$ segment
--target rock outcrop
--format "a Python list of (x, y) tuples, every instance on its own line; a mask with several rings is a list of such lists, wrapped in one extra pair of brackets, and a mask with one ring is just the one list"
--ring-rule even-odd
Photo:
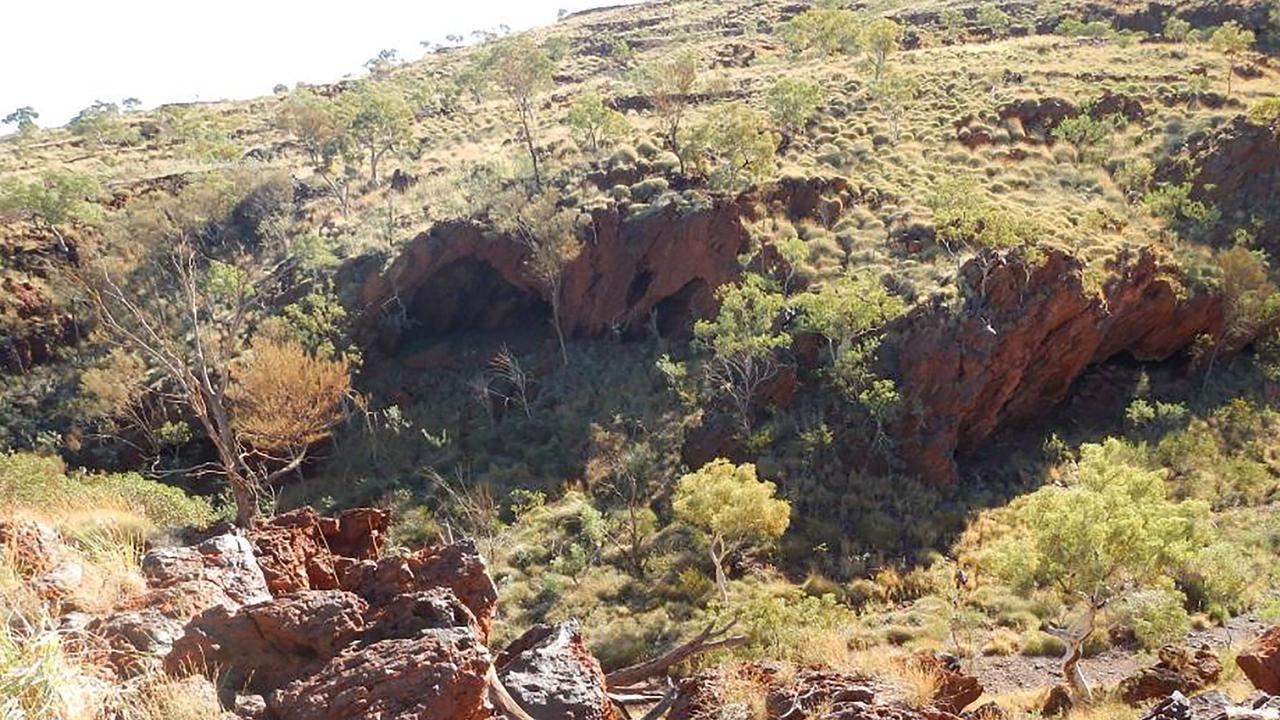
[(267, 601), (230, 610), (223, 606), (215, 606), (195, 617), (186, 627), (183, 637), (175, 643), (165, 661), (166, 669), (174, 674), (192, 671), (210, 671), (220, 673), (231, 686), (266, 693), (316, 671), (346, 647), (361, 637), (366, 627), (367, 604), (354, 594), (339, 590), (307, 590), (281, 596)]
[(491, 665), (489, 653), (473, 632), (464, 628), (430, 630), (412, 638), (384, 640), (341, 654), (313, 675), (275, 694), (269, 704), (270, 717), (280, 720), (348, 720), (352, 718), (376, 718), (380, 720), (482, 720), (489, 717), (486, 705), (486, 677)]
[[(245, 537), (231, 536), (246, 549), (257, 548), (257, 591), (251, 595), (227, 592), (246, 602), (213, 603), (196, 611), (174, 639), (163, 665), (172, 674), (201, 671), (219, 676), (224, 687), (247, 695), (223, 697), (225, 705), (245, 708), (241, 715), (269, 720), (356, 718), (478, 720), (489, 717), (486, 701), (493, 663), (486, 645), (496, 603), (496, 589), (473, 543), (467, 542), (384, 556), (382, 549), (389, 518), (385, 512), (360, 508), (329, 519), (303, 508), (257, 524)], [(193, 563), (179, 547), (149, 561), (157, 584), (195, 575)], [(570, 678), (543, 678), (553, 697), (568, 696), (551, 681)], [(603, 679), (598, 664), (586, 682)], [(223, 584), (234, 589), (240, 582), (229, 580)], [(226, 543), (221, 536), (205, 543)]]
[(308, 507), (280, 515), (253, 528), (249, 534), (264, 574), (273, 595), (311, 589), (321, 590), (338, 588), (341, 584), (335, 562), (368, 560), (379, 557), (389, 523), (389, 514), (373, 509), (358, 509), (347, 511), (337, 518), (323, 518)]
[(1120, 683), (1119, 690), (1122, 700), (1134, 706), (1149, 700), (1168, 697), (1176, 691), (1189, 695), (1216, 683), (1221, 675), (1222, 667), (1215, 654), (1205, 650), (1196, 650), (1175, 646), (1165, 646), (1160, 649), (1158, 664), (1141, 670)]
[(900, 320), (885, 343), (886, 370), (898, 379), (906, 406), (922, 410), (907, 414), (898, 431), (903, 458), (921, 477), (946, 484), (958, 480), (954, 452), (974, 449), (998, 429), (1039, 416), (1066, 396), (1073, 382), (1087, 366), (1125, 352), (1140, 360), (1162, 360), (1185, 348), (1201, 333), (1212, 332), (1223, 322), (1220, 300), (1208, 294), (1197, 294), (1182, 285), (1177, 266), (1154, 247), (1120, 254), (1108, 267), (1110, 280), (1097, 291), (1086, 286), (1086, 269), (1079, 259), (1061, 250), (1046, 249), (1034, 266), (975, 258), (961, 269), (968, 296), (958, 308), (926, 306)]
[(1280, 695), (1280, 626), (1274, 626), (1269, 629), (1237, 656), (1236, 663), (1253, 685), (1263, 692), (1274, 695)]
[(127, 676), (153, 671), (172, 650), (174, 645), (183, 637), (188, 620), (205, 612), (231, 612), (243, 605), (259, 603), (271, 598), (249, 542), (237, 534), (222, 534), (190, 547), (158, 548), (147, 553), (142, 560), (142, 572), (149, 591), (131, 608), (96, 619), (86, 627), (90, 635), (101, 639), (107, 645), (108, 661), (118, 673)]
[(573, 621), (555, 626), (536, 626), (511, 643), (496, 660), (500, 679), (511, 695), (524, 710), (539, 720), (613, 720), (617, 717), (607, 693), (605, 677), (599, 662), (585, 646), (577, 621)]
[(1210, 203), (1222, 213), (1224, 222), (1217, 228), (1219, 241), (1227, 241), (1229, 233), (1237, 227), (1250, 228), (1274, 257), (1280, 252), (1280, 246), (1275, 241), (1276, 230), (1280, 230), (1280, 205), (1277, 200), (1280, 189), (1280, 142), (1276, 128), (1252, 123), (1243, 116), (1237, 116), (1222, 128), (1192, 136), (1183, 151), (1157, 168), (1156, 181), (1170, 183), (1190, 182), (1193, 198)]

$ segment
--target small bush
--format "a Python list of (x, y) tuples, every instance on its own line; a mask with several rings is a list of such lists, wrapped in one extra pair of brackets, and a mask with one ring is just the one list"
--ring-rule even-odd
[(1023, 656), (1040, 657), (1060, 657), (1066, 652), (1066, 646), (1063, 640), (1039, 630), (1026, 632), (1022, 637), (1020, 651)]
[(55, 518), (60, 515), (88, 510), (119, 510), (140, 514), (160, 529), (206, 525), (215, 519), (214, 511), (207, 501), (189, 496), (179, 489), (146, 479), (135, 473), (103, 474), (67, 473), (59, 460), (30, 454), (15, 453), (0, 456), (0, 506), (9, 509), (26, 509)]

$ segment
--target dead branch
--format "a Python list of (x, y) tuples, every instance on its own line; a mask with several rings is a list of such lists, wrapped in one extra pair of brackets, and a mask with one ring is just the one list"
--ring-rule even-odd
[(536, 720), (523, 710), (502, 684), (493, 666), (491, 665), (486, 676), (486, 681), (489, 689), (490, 699), (498, 710), (512, 720)]
[(708, 624), (706, 628), (695, 637), (683, 644), (654, 659), (616, 670), (606, 676), (606, 683), (609, 688), (625, 688), (636, 685), (650, 678), (665, 674), (669, 669), (690, 658), (706, 652), (740, 646), (747, 642), (747, 638), (741, 635), (729, 636), (728, 634), (737, 623), (736, 618), (722, 628), (716, 629), (714, 623)]

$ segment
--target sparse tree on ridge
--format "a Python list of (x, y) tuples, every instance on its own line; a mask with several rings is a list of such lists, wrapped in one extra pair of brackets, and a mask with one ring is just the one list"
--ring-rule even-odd
[(589, 92), (576, 100), (570, 109), (567, 118), (569, 124), (577, 136), (579, 145), (589, 152), (599, 152), (601, 148), (627, 133), (631, 127), (623, 114), (607, 106), (599, 94), (594, 92)]
[(351, 138), (368, 155), (370, 168), (370, 185), (376, 187), (379, 183), (379, 168), (382, 158), (388, 153), (404, 145), (411, 137), (412, 112), (401, 92), (393, 86), (382, 83), (365, 82), (357, 89), (343, 96), (341, 102), (342, 113)]
[[(339, 203), (343, 216), (348, 217), (350, 208), (350, 188), (352, 177), (357, 171), (353, 168), (348, 171), (347, 159), (351, 148), (351, 139), (338, 107), (331, 101), (304, 89), (294, 93), (282, 103), (275, 118), (276, 126), (293, 137), (304, 150), (316, 175), (324, 182), (330, 193)], [(334, 169), (337, 162), (342, 162), (343, 169)]]
[(881, 78), (887, 61), (891, 54), (897, 51), (903, 34), (903, 28), (893, 21), (887, 18), (878, 18), (867, 25), (862, 34), (862, 42), (870, 57), (873, 69), (873, 81), (879, 82)]
[(658, 117), (663, 136), (671, 149), (680, 159), (680, 170), (682, 174), (686, 171), (685, 154), (681, 150), (682, 128), (700, 72), (700, 60), (695, 52), (688, 50), (678, 54), (672, 59), (660, 62), (648, 68), (645, 80), (650, 100)]
[(823, 89), (817, 84), (793, 78), (780, 78), (770, 89), (767, 96), (767, 104), (771, 115), (780, 130), (789, 136), (795, 135), (803, 129), (823, 100)]
[(37, 127), (35, 121), (39, 118), (39, 114), (35, 109), (30, 106), (24, 106), (16, 109), (3, 118), (2, 123), (7, 125), (11, 125), (15, 127), (19, 134), (26, 135), (34, 131)]
[(516, 37), (504, 41), (492, 49), (488, 58), (488, 66), (492, 79), (514, 103), (519, 119), (522, 139), (530, 156), (536, 187), (542, 188), (541, 170), (535, 135), (535, 123), (536, 99), (539, 94), (553, 86), (554, 64), (543, 50), (524, 37)]
[(1209, 40), (1211, 46), (1214, 50), (1223, 54), (1227, 59), (1226, 90), (1226, 96), (1230, 97), (1232, 86), (1232, 81), (1238, 57), (1250, 49), (1255, 41), (1255, 34), (1251, 31), (1243, 29), (1239, 24), (1233, 21), (1229, 21), (1214, 31)]
[(101, 218), (101, 209), (92, 202), (99, 191), (99, 186), (92, 177), (65, 170), (52, 170), (44, 173), (38, 180), (26, 181), (15, 179), (0, 183), (0, 210), (19, 214), (35, 227), (47, 231), (56, 238), (62, 251), (66, 253), (70, 251), (60, 226), (70, 222), (94, 223)]

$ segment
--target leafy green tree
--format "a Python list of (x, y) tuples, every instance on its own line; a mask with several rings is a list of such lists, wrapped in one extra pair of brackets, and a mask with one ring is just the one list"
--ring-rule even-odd
[[(353, 144), (345, 121), (337, 104), (305, 88), (290, 95), (279, 107), (275, 119), (275, 126), (293, 137), (307, 155), (313, 171), (324, 182), (330, 193), (339, 203), (343, 216), (348, 217), (350, 208), (350, 186), (357, 173), (353, 163)], [(341, 170), (334, 166), (341, 161)]]
[(776, 375), (781, 366), (779, 352), (791, 343), (790, 334), (778, 328), (780, 315), (786, 305), (786, 297), (768, 287), (764, 279), (757, 275), (748, 275), (740, 285), (723, 285), (716, 293), (721, 306), (714, 320), (699, 320), (694, 327), (695, 337), (713, 353), (704, 366), (707, 379), (714, 394), (727, 398), (736, 410), (740, 428), (744, 435), (749, 435), (752, 427), (752, 406), (761, 387)]
[(994, 30), (1004, 29), (1009, 27), (1011, 23), (1011, 19), (1009, 15), (999, 8), (992, 4), (986, 4), (978, 8), (976, 20), (980, 26)]
[(794, 306), (800, 311), (799, 326), (806, 331), (817, 334), (826, 340), (831, 366), (831, 377), (837, 389), (850, 401), (863, 406), (875, 425), (873, 445), (880, 446), (886, 441), (885, 428), (893, 419), (898, 403), (897, 390), (892, 381), (877, 377), (871, 367), (887, 325), (905, 313), (906, 305), (900, 297), (889, 292), (879, 280), (870, 274), (849, 272), (838, 278), (825, 282), (814, 291), (798, 295), (794, 300)]
[(817, 84), (797, 79), (784, 77), (777, 80), (768, 92), (766, 102), (771, 116), (781, 131), (788, 135), (793, 135), (803, 130), (823, 100), (823, 89)]
[(77, 114), (69, 123), (69, 127), (74, 134), (82, 138), (95, 147), (101, 147), (107, 145), (126, 145), (136, 143), (139, 138), (138, 132), (122, 121), (118, 105), (110, 102), (97, 101)]
[(977, 251), (989, 250), (994, 251), (1008, 250), (1027, 242), (1032, 227), (989, 201), (984, 193), (973, 181), (962, 178), (953, 178), (940, 183), (925, 201), (934, 213), (935, 235), (939, 243), (953, 253), (961, 247)]
[(766, 116), (740, 103), (733, 103), (717, 111), (709, 125), (709, 149), (716, 159), (709, 178), (715, 187), (736, 190), (745, 185), (768, 178), (777, 171), (776, 153), (779, 139)]
[(35, 120), (39, 118), (39, 113), (34, 110), (31, 106), (24, 106), (16, 109), (3, 118), (2, 123), (6, 125), (13, 125), (20, 135), (28, 135), (37, 129)]
[(661, 61), (646, 69), (644, 80), (647, 94), (658, 116), (661, 131), (670, 148), (679, 157), (681, 174), (686, 173), (686, 160), (688, 153), (682, 151), (682, 133), (684, 120), (692, 100), (692, 96), (701, 71), (701, 63), (695, 51), (686, 50), (667, 60)]
[(789, 44), (796, 53), (811, 52), (824, 56), (854, 52), (859, 46), (861, 21), (856, 13), (847, 9), (818, 7), (805, 11), (782, 24), (778, 31), (783, 40)]
[(886, 62), (891, 55), (898, 50), (903, 33), (903, 27), (888, 18), (881, 17), (869, 23), (862, 31), (861, 41), (870, 56), (873, 69), (873, 81), (878, 82), (881, 78)]
[(1077, 663), (1082, 646), (1094, 631), (1098, 612), (1106, 605), (1141, 590), (1165, 586), (1176, 580), (1175, 573), (1208, 538), (1210, 524), (1207, 505), (1197, 501), (1173, 502), (1166, 494), (1164, 470), (1150, 470), (1135, 463), (1129, 446), (1111, 438), (1102, 444), (1082, 446), (1076, 474), (1063, 486), (1048, 486), (1014, 501), (1002, 514), (1010, 530), (987, 550), (982, 561), (990, 571), (1024, 591), (1041, 589), (1054, 592), (1081, 611), (1081, 619), (1064, 636), (1069, 648), (1064, 673), (1083, 700), (1092, 697)]
[(908, 102), (915, 97), (918, 85), (914, 79), (899, 72), (890, 72), (884, 74), (871, 85), (871, 92), (878, 102), (882, 113), (890, 125), (890, 132), (893, 143), (899, 143), (901, 136), (901, 129)]
[(370, 185), (376, 187), (379, 183), (379, 165), (386, 154), (399, 148), (411, 139), (412, 112), (401, 91), (391, 84), (364, 82), (356, 89), (343, 95), (340, 101), (341, 113), (351, 140), (368, 155), (370, 170)]
[(726, 601), (728, 593), (724, 562), (729, 553), (760, 543), (770, 543), (784, 535), (790, 521), (790, 506), (786, 501), (775, 497), (776, 487), (774, 483), (758, 479), (755, 465), (748, 463), (736, 466), (727, 460), (717, 459), (679, 478), (671, 505), (678, 519), (705, 532), (708, 538), (710, 555), (714, 568), (717, 586)]
[(535, 102), (538, 95), (553, 86), (553, 73), (555, 65), (544, 50), (523, 37), (515, 37), (504, 41), (493, 48), (488, 59), (488, 66), (493, 80), (515, 105), (521, 126), (521, 135), (531, 159), (536, 187), (542, 188), (541, 172), (535, 137)]
[(1230, 97), (1233, 77), (1235, 71), (1237, 59), (1254, 45), (1255, 35), (1252, 31), (1244, 29), (1234, 21), (1229, 21), (1214, 31), (1209, 40), (1211, 47), (1216, 51), (1226, 56), (1228, 62), (1226, 90), (1226, 95)]
[(55, 237), (64, 253), (70, 252), (60, 226), (73, 221), (90, 224), (98, 222), (102, 216), (101, 208), (93, 202), (99, 192), (98, 183), (91, 177), (66, 170), (52, 170), (44, 173), (38, 180), (28, 181), (14, 179), (0, 182), (0, 210), (20, 215), (36, 228), (47, 231)]
[(1094, 119), (1087, 106), (1076, 114), (1066, 118), (1053, 129), (1052, 134), (1055, 139), (1066, 142), (1076, 149), (1078, 157), (1083, 158), (1093, 149), (1110, 138), (1122, 122), (1122, 118), (1116, 116)]
[(601, 96), (595, 92), (589, 92), (577, 99), (569, 110), (567, 120), (581, 148), (594, 153), (618, 139), (625, 136), (630, 130), (630, 125), (623, 114), (607, 106)]
[(1166, 20), (1163, 26), (1161, 35), (1166, 39), (1175, 42), (1186, 42), (1191, 32), (1192, 28), (1191, 24), (1187, 21), (1174, 15), (1170, 15)]
[(500, 229), (514, 234), (528, 249), (524, 269), (539, 284), (552, 311), (552, 321), (565, 366), (569, 364), (562, 314), (563, 284), (568, 266), (581, 254), (584, 246), (579, 236), (577, 212), (560, 207), (558, 195), (552, 191), (530, 200), (522, 193), (508, 193), (495, 209), (495, 219)]
[(867, 379), (868, 364), (879, 345), (882, 333), (887, 324), (904, 313), (906, 306), (901, 298), (889, 292), (880, 280), (869, 274), (849, 272), (835, 279), (825, 282), (814, 291), (798, 295), (794, 303), (801, 312), (799, 326), (826, 339), (829, 359), (842, 389), (852, 397)]

